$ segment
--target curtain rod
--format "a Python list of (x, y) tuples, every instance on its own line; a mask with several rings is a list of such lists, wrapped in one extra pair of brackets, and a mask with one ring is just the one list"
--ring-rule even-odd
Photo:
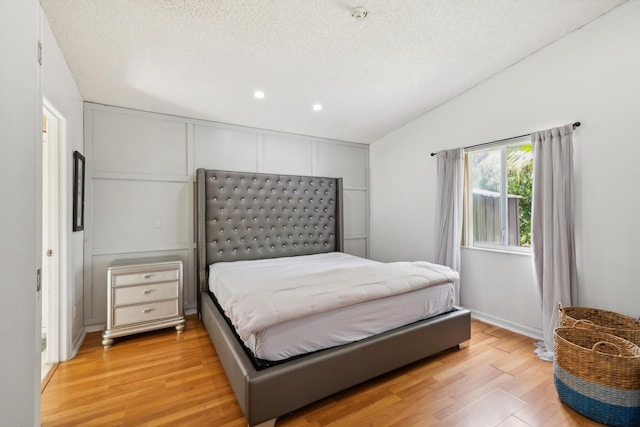
[[(502, 139), (484, 143), (469, 146), (463, 147), (465, 150), (468, 149), (482, 146), (487, 145), (489, 145), (514, 139), (532, 135), (529, 133), (517, 136)], [(579, 127), (581, 124), (580, 122), (577, 122), (573, 123), (573, 128)], [(433, 156), (437, 155), (437, 152), (435, 152), (430, 154)]]

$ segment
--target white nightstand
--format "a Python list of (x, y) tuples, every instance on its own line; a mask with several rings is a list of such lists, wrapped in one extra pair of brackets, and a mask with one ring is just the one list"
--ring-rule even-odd
[(174, 326), (179, 334), (184, 330), (185, 324), (182, 301), (183, 283), (183, 264), (179, 259), (171, 258), (152, 258), (141, 260), (124, 260), (115, 262), (107, 269), (108, 281), (108, 301), (107, 324), (102, 336), (102, 345), (106, 348), (111, 347), (114, 338), (146, 331)]

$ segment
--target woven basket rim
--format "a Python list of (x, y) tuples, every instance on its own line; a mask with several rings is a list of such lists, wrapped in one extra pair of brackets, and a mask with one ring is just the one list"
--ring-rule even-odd
[(574, 317), (575, 315), (588, 310), (598, 312), (604, 315), (617, 318), (619, 320), (623, 321), (629, 325), (619, 325), (616, 327), (601, 325), (596, 326), (603, 328), (616, 329), (622, 331), (636, 331), (640, 329), (640, 320), (630, 316), (615, 312), (594, 307), (578, 306), (560, 306), (559, 310), (561, 314), (575, 321), (588, 320), (588, 319)]
[(611, 354), (602, 352), (598, 352), (599, 355), (616, 358), (632, 359), (636, 359), (640, 358), (640, 347), (632, 342), (620, 337), (600, 331), (573, 327), (557, 327), (554, 331), (554, 335), (565, 344), (584, 351), (595, 351), (590, 348), (581, 346), (569, 340), (571, 337), (562, 336), (566, 334), (587, 334), (597, 336), (599, 341), (605, 341), (620, 347), (621, 353), (620, 355)]

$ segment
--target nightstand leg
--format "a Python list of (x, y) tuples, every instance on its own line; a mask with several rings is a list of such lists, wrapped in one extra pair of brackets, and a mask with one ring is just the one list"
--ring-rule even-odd
[(175, 327), (178, 334), (179, 334), (183, 332), (185, 328), (185, 324), (183, 323), (181, 324), (175, 326)]
[(104, 336), (104, 333), (103, 335), (102, 344), (105, 350), (111, 347), (113, 343), (114, 340), (112, 338), (108, 338)]

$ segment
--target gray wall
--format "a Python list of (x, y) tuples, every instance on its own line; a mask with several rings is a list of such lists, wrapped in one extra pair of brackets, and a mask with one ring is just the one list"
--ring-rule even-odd
[(59, 284), (59, 306), (60, 360), (67, 360), (77, 352), (84, 338), (83, 305), (83, 257), (84, 231), (72, 232), (72, 174), (73, 150), (83, 151), (83, 102), (82, 97), (54, 36), (45, 15), (42, 10), (42, 31), (43, 53), (42, 80), (42, 94), (45, 99), (60, 115), (61, 137), (59, 141), (58, 165), (60, 174), (59, 187), (60, 191), (59, 220), (60, 257)]
[(85, 234), (85, 274), (84, 301), (85, 325), (102, 325), (106, 318), (106, 271), (112, 260), (172, 254), (180, 257), (185, 265), (185, 283), (184, 296), (185, 308), (193, 310), (196, 305), (196, 289), (194, 273), (193, 176), (197, 167), (241, 171), (343, 177), (345, 192), (345, 246), (347, 252), (364, 257), (368, 256), (368, 145), (358, 144), (282, 133), (85, 103), (85, 153), (87, 160), (87, 212)]
[[(578, 262), (578, 304), (598, 307), (638, 317), (638, 278), (640, 267), (636, 255), (640, 232), (637, 224), (640, 200), (629, 192), (640, 178), (639, 168), (638, 115), (640, 111), (640, 25), (640, 2), (632, 1), (624, 4), (443, 105), (373, 143), (371, 147), (371, 254), (373, 259), (390, 260), (413, 258), (433, 259), (436, 162), (428, 153), (439, 150), (476, 144), (579, 121), (583, 123), (575, 132), (574, 170), (576, 222), (576, 247)], [(462, 251), (461, 303), (472, 309), (476, 316), (531, 335), (540, 335), (541, 309), (530, 256), (467, 248)]]
[(0, 4), (0, 157), (0, 269), (2, 276), (0, 280), (3, 296), (0, 300), (0, 414), (0, 426), (30, 426), (39, 425), (40, 354), (38, 348), (40, 337), (40, 320), (39, 295), (36, 291), (36, 271), (41, 265), (41, 216), (41, 142), (42, 105), (40, 91), (40, 71), (37, 60), (37, 45), (39, 38), (39, 3), (35, 0), (3, 0)]

